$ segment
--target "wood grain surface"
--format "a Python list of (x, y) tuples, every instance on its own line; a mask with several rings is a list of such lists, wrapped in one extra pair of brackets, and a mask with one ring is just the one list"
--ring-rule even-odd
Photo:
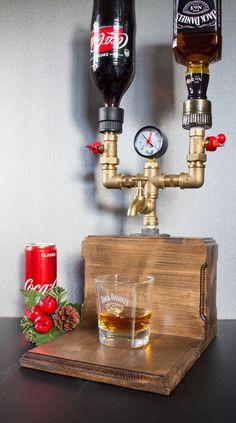
[(213, 239), (142, 237), (94, 237), (90, 236), (83, 241), (82, 252), (85, 262), (85, 297), (83, 315), (83, 323), (89, 326), (97, 326), (96, 300), (95, 302), (94, 278), (102, 274), (117, 273), (141, 276), (150, 274), (155, 276), (156, 280), (153, 292), (153, 306), (151, 330), (155, 333), (185, 336), (200, 339), (204, 339), (212, 330), (216, 331), (216, 277), (217, 255), (217, 245)]
[(97, 329), (91, 328), (81, 328), (58, 338), (55, 340), (34, 349), (24, 354), (20, 361), (21, 366), (90, 380), (98, 382), (102, 382), (135, 389), (142, 390), (169, 395), (185, 374), (197, 359), (208, 344), (208, 342), (203, 343), (197, 340), (184, 337), (152, 334), (149, 345), (139, 349), (130, 349), (114, 348), (102, 345), (98, 340), (98, 333)]

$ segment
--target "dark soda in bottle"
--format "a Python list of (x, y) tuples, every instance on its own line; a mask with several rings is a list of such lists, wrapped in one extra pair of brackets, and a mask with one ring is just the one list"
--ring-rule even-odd
[(135, 71), (135, 11), (134, 0), (94, 0), (91, 27), (91, 47), (90, 66), (92, 79), (99, 90), (103, 97), (105, 107), (119, 107), (120, 102), (123, 95), (131, 83), (133, 79)]

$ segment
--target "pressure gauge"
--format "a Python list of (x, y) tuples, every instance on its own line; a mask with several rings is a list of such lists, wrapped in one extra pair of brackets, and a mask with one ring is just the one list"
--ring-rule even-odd
[(147, 126), (140, 129), (136, 135), (134, 141), (134, 147), (137, 153), (141, 156), (147, 158), (159, 158), (164, 155), (167, 150), (168, 146), (168, 141), (166, 137), (158, 128), (151, 126)]

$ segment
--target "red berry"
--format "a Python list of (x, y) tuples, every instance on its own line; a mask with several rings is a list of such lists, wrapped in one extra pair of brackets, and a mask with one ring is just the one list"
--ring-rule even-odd
[(35, 321), (36, 318), (43, 315), (43, 313), (41, 309), (38, 305), (36, 305), (31, 308), (29, 316), (30, 320)]
[(34, 322), (34, 327), (36, 331), (41, 333), (45, 333), (52, 329), (53, 325), (53, 321), (52, 320), (49, 316), (45, 315), (42, 314), (42, 315), (36, 318)]
[(47, 314), (51, 314), (55, 312), (58, 306), (57, 302), (55, 298), (56, 297), (50, 296), (45, 296), (45, 297), (41, 299), (39, 304), (41, 311)]

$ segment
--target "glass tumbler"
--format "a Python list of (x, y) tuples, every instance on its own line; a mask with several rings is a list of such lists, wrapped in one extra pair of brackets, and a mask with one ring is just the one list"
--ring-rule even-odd
[(95, 282), (97, 306), (99, 335), (99, 341), (103, 344), (110, 346), (135, 348), (144, 346), (148, 343), (150, 334), (152, 287), (154, 280), (154, 276), (130, 276), (118, 274), (112, 274), (110, 275), (103, 275), (96, 278)]

